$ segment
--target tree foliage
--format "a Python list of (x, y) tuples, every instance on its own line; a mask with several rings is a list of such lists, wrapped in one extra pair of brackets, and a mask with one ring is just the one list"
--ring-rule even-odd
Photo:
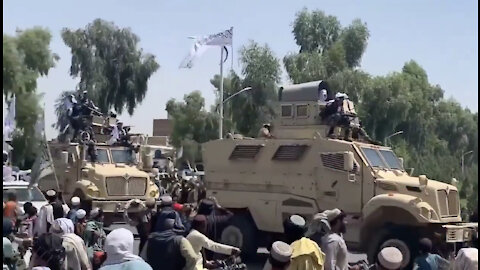
[[(232, 71), (224, 80), (224, 99), (247, 87), (253, 88), (249, 92), (237, 96), (230, 100), (225, 105), (224, 117), (229, 121), (225, 124), (226, 131), (240, 133), (249, 136), (255, 136), (263, 123), (272, 121), (275, 113), (275, 108), (274, 103), (277, 98), (277, 84), (280, 80), (281, 73), (279, 60), (266, 44), (262, 46), (252, 40), (246, 45), (240, 49), (241, 76)], [(217, 103), (219, 103), (218, 97), (220, 81), (220, 76), (215, 75), (211, 82), (216, 89), (217, 97)]]
[(29, 168), (35, 159), (38, 142), (35, 133), (35, 125), (42, 110), (39, 104), (41, 96), (37, 94), (37, 79), (41, 76), (47, 76), (50, 68), (54, 67), (55, 63), (58, 58), (57, 54), (52, 53), (49, 47), (51, 39), (51, 35), (49, 31), (40, 27), (36, 27), (22, 31), (17, 31), (16, 35), (12, 36), (5, 34), (3, 36), (3, 93), (6, 98), (11, 98), (14, 94), (16, 97), (16, 129), (12, 143), (14, 148), (13, 163), (21, 168)]
[(62, 30), (62, 37), (66, 45), (71, 48), (72, 58), (70, 73), (73, 77), (81, 77), (78, 86), (78, 90), (82, 91), (86, 90), (104, 114), (113, 108), (119, 113), (126, 109), (131, 116), (137, 105), (142, 102), (146, 94), (149, 77), (160, 67), (153, 55), (143, 53), (143, 50), (138, 48), (139, 37), (127, 29), (118, 27), (112, 23), (97, 19), (82, 29), (72, 30), (66, 28)]
[(349, 26), (342, 28), (341, 24), (335, 16), (327, 15), (322, 11), (318, 10), (310, 11), (304, 9), (297, 14), (293, 24), (293, 32), (295, 40), (299, 48), (299, 53), (289, 53), (284, 57), (283, 62), (290, 79), (294, 83), (299, 83), (318, 80), (327, 80), (333, 75), (346, 69), (356, 68), (360, 65), (361, 58), (366, 48), (369, 35), (368, 27), (359, 19), (355, 19)]

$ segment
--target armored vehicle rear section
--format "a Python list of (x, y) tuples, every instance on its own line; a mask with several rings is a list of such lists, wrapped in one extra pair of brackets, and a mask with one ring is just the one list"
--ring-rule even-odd
[(282, 221), (291, 214), (300, 214), (310, 221), (314, 214), (331, 208), (340, 208), (347, 213), (347, 232), (344, 236), (349, 248), (367, 253), (371, 262), (378, 250), (385, 246), (397, 246), (404, 254), (404, 267), (411, 262), (416, 252), (416, 245), (421, 236), (430, 237), (441, 251), (446, 253), (453, 243), (470, 241), (477, 232), (478, 223), (461, 223), (458, 189), (454, 186), (429, 179), (423, 175), (416, 177), (411, 176), (403, 169), (403, 161), (388, 147), (370, 144), (361, 138), (351, 141), (327, 138), (328, 128), (319, 116), (327, 103), (319, 97), (322, 92), (332, 96), (325, 82), (319, 81), (280, 88), (280, 114), (273, 124), (273, 139), (234, 137), (207, 142), (203, 146), (203, 156), (207, 196), (216, 196), (221, 205), (234, 211), (235, 215), (230, 224), (222, 231), (222, 241), (241, 247), (245, 255), (253, 255), (262, 241), (283, 233)]

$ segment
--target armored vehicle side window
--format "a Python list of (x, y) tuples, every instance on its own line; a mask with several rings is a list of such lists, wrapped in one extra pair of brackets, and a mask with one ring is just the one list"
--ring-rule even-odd
[(282, 113), (282, 117), (292, 117), (292, 105), (282, 105), (281, 108)]
[(362, 151), (363, 151), (368, 161), (372, 167), (388, 168), (388, 167), (383, 161), (378, 152), (374, 149), (362, 147)]
[(161, 150), (156, 150), (154, 156), (155, 159), (159, 159), (164, 157)]
[(109, 159), (107, 150), (105, 149), (97, 149), (97, 162), (100, 163), (109, 163)]
[(111, 150), (113, 162), (116, 163), (123, 163), (128, 164), (135, 163), (135, 160), (133, 156), (132, 151), (128, 150), (118, 149), (120, 150), (112, 150), (114, 149)]
[(300, 118), (303, 118), (308, 117), (308, 105), (296, 105), (296, 116)]
[(398, 169), (402, 170), (403, 169), (398, 159), (395, 154), (391, 151), (387, 150), (380, 150), (380, 152), (384, 159), (388, 164), (388, 166), (392, 169)]

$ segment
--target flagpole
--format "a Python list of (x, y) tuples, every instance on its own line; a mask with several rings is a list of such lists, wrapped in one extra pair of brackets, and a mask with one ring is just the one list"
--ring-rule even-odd
[(223, 46), (220, 47), (221, 51), (220, 70), (220, 96), (219, 100), (220, 106), (219, 128), (219, 139), (222, 139), (223, 137), (223, 54), (224, 50)]

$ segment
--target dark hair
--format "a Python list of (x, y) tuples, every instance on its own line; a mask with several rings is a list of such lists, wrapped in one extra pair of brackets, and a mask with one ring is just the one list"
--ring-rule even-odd
[(204, 215), (207, 216), (211, 214), (213, 212), (214, 208), (214, 203), (213, 201), (208, 199), (205, 199), (200, 202), (197, 213), (200, 215)]
[(53, 209), (53, 213), (54, 219), (62, 218), (65, 217), (64, 209), (63, 208), (62, 204), (58, 201), (55, 202), (51, 204)]
[(301, 226), (294, 224), (290, 221), (290, 217), (289, 217), (284, 220), (283, 224), (285, 236), (286, 236), (287, 244), (290, 244), (295, 241), (301, 239), (304, 235), (306, 228), (305, 226)]
[(25, 213), (28, 213), (29, 209), (34, 206), (33, 205), (31, 202), (26, 202), (25, 204), (24, 202), (23, 209)]
[(194, 229), (198, 229), (203, 227), (207, 225), (207, 220), (206, 216), (202, 215), (196, 215), (193, 220), (191, 224), (191, 228)]
[(63, 240), (60, 236), (50, 233), (46, 233), (41, 235), (36, 239), (34, 241), (33, 250), (37, 255), (42, 260), (47, 263), (48, 267), (52, 270), (60, 270), (64, 262), (66, 254), (65, 250), (62, 245)]
[(422, 238), (419, 242), (419, 251), (423, 253), (430, 253), (432, 250), (432, 241), (430, 239), (426, 238)]
[(7, 195), (8, 202), (9, 201), (16, 201), (17, 197), (15, 192), (9, 192)]
[(268, 259), (268, 260), (270, 263), (272, 267), (279, 268), (283, 268), (290, 264), (290, 261), (285, 262), (281, 262), (275, 259), (270, 255)]

